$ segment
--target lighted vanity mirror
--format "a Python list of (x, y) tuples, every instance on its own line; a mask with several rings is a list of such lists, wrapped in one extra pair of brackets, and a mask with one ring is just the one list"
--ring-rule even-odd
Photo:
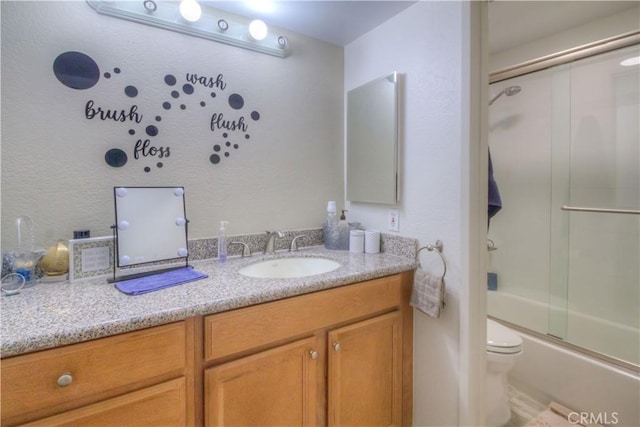
[(184, 187), (114, 187), (114, 196), (116, 221), (114, 225), (116, 240), (116, 250), (114, 266), (125, 267), (167, 260), (185, 258), (185, 263), (188, 255), (187, 246), (187, 221), (185, 213)]
[(347, 160), (346, 183), (347, 190), (346, 199), (352, 202), (360, 202), (394, 204), (399, 201), (398, 187), (398, 76), (396, 71), (389, 75), (372, 81), (347, 92)]

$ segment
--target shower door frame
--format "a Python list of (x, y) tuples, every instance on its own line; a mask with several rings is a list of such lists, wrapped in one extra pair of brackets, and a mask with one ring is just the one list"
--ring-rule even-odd
[(552, 67), (552, 66), (565, 64), (580, 59), (615, 50), (640, 43), (640, 30), (638, 30), (603, 39), (599, 41), (583, 45), (527, 61), (508, 67), (494, 71), (489, 74), (489, 84), (493, 83)]
[[(494, 83), (557, 66), (568, 64), (574, 61), (634, 45), (640, 44), (640, 30), (637, 30), (558, 52), (494, 71), (489, 74), (489, 84)], [(552, 328), (546, 334), (488, 315), (493, 319), (503, 323), (512, 328), (551, 342), (563, 347), (612, 364), (635, 373), (640, 373), (640, 365), (574, 344), (554, 335)], [(560, 330), (566, 325), (566, 319), (554, 319), (555, 326)], [(560, 305), (561, 295), (550, 295), (557, 305)], [(568, 248), (556, 247), (556, 251), (560, 253), (566, 252)], [(554, 153), (561, 156), (564, 153)], [(557, 193), (554, 197), (561, 197)]]

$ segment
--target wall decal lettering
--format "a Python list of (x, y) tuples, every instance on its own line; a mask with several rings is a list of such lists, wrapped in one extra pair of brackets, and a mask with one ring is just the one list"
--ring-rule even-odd
[[(169, 88), (163, 98), (163, 93), (149, 93), (131, 84), (125, 84), (115, 93), (112, 87), (101, 89), (111, 94), (122, 93), (122, 105), (104, 105), (100, 100), (99, 82), (102, 76), (106, 82), (116, 77), (124, 78), (126, 73), (119, 66), (101, 74), (99, 66), (89, 55), (81, 52), (69, 51), (58, 55), (53, 64), (54, 75), (64, 86), (78, 90), (91, 90), (93, 97), (84, 103), (84, 119), (103, 121), (127, 127), (124, 131), (131, 142), (129, 147), (112, 147), (103, 154), (106, 164), (114, 168), (121, 168), (133, 161), (143, 163), (143, 171), (148, 174), (153, 168), (162, 169), (170, 158), (172, 151), (188, 149), (182, 146), (172, 146), (172, 141), (163, 140), (160, 124), (165, 118), (172, 125), (181, 124), (192, 131), (202, 129), (204, 141), (214, 141), (209, 150), (209, 160), (212, 165), (218, 165), (223, 158), (229, 158), (232, 152), (239, 149), (242, 141), (250, 141), (249, 128), (261, 119), (261, 114), (254, 110), (242, 115), (246, 106), (245, 97), (237, 92), (221, 97), (228, 85), (223, 73), (183, 73), (184, 80), (171, 73), (158, 76), (146, 76), (147, 80), (159, 79)], [(142, 110), (140, 101), (133, 105), (128, 99), (158, 99), (157, 111), (148, 111), (154, 108), (146, 106)], [(202, 157), (202, 151), (210, 148), (188, 146), (198, 160)], [(210, 110), (204, 115), (195, 112), (201, 109)]]
[(87, 102), (85, 109), (85, 117), (88, 119), (92, 119), (97, 116), (100, 120), (112, 120), (118, 122), (134, 121), (139, 124), (142, 120), (143, 116), (137, 112), (137, 106), (135, 105), (131, 106), (128, 111), (126, 110), (105, 110), (101, 107), (94, 108), (94, 101), (91, 100)]

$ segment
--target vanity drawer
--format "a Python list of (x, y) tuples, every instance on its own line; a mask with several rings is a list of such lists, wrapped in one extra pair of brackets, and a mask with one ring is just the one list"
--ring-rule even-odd
[(205, 361), (210, 361), (264, 346), (354, 319), (361, 318), (399, 307), (402, 300), (401, 275), (393, 275), (356, 284), (285, 299), (212, 315), (205, 317), (204, 324), (204, 347)]
[(186, 363), (186, 334), (184, 322), (171, 324), (24, 355), (2, 360), (1, 372), (2, 386), (2, 422), (16, 416), (21, 420), (24, 414), (33, 413), (39, 417), (89, 403), (143, 386), (183, 374)]

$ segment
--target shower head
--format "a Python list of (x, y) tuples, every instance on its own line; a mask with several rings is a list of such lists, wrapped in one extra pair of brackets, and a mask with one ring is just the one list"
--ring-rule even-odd
[(507, 96), (511, 96), (515, 95), (521, 91), (521, 86), (509, 86), (500, 92), (489, 101), (489, 106), (491, 106), (500, 96), (504, 94)]

